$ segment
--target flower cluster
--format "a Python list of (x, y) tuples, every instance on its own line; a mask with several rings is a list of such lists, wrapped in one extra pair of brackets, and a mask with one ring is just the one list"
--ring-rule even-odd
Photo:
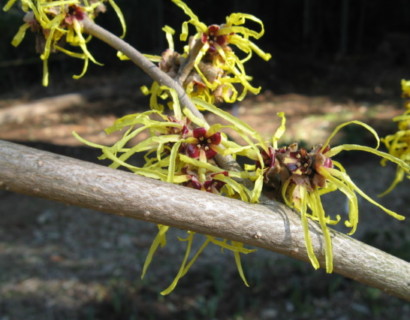
[[(87, 70), (89, 61), (100, 65), (91, 54), (87, 48), (87, 43), (91, 38), (83, 36), (83, 31), (82, 20), (87, 19), (94, 20), (97, 15), (106, 11), (105, 2), (109, 2), (116, 12), (119, 18), (125, 34), (125, 22), (121, 11), (113, 0), (21, 0), (21, 9), (26, 13), (24, 17), (24, 23), (19, 29), (12, 41), (12, 46), (18, 46), (24, 38), (27, 30), (29, 29), (36, 34), (36, 50), (40, 53), (40, 57), (43, 62), (43, 85), (48, 86), (49, 80), (48, 61), (52, 52), (59, 51), (71, 57), (84, 60), (84, 64), (82, 72), (78, 75), (72, 76), (76, 79), (81, 78)], [(16, 0), (9, 0), (3, 8), (6, 12), (15, 4)], [(80, 52), (65, 48), (67, 44), (74, 48), (79, 48)]]
[[(255, 53), (267, 61), (271, 56), (258, 48), (249, 38), (259, 39), (264, 33), (263, 23), (254, 16), (238, 13), (228, 16), (225, 24), (205, 26), (184, 2), (177, 0), (171, 0), (189, 16), (190, 20), (183, 23), (179, 40), (188, 42), (182, 55), (174, 50), (173, 36), (175, 32), (169, 25), (163, 28), (167, 39), (169, 48), (160, 56), (145, 55), (152, 60), (157, 62), (160, 69), (181, 84), (198, 109), (213, 113), (231, 124), (226, 126), (217, 124), (210, 127), (202, 120), (197, 118), (188, 110), (181, 111), (176, 93), (154, 81), (150, 88), (142, 86), (143, 93), (150, 96), (150, 107), (161, 115), (167, 105), (173, 111), (176, 122), (185, 122), (179, 141), (171, 144), (167, 142), (169, 158), (164, 161), (148, 160), (147, 164), (156, 166), (155, 171), (167, 170), (166, 181), (177, 183), (200, 190), (216, 193), (250, 202), (257, 202), (261, 193), (263, 181), (262, 171), (264, 165), (255, 142), (263, 140), (254, 130), (228, 113), (216, 107), (213, 103), (222, 101), (230, 103), (243, 99), (249, 91), (256, 94), (261, 90), (249, 84), (250, 77), (245, 73), (244, 64)], [(248, 165), (245, 171), (227, 171), (219, 166), (215, 160), (215, 156), (230, 157), (242, 156), (258, 160), (259, 166)], [(241, 243), (223, 240), (218, 242), (213, 237), (207, 236), (206, 244), (213, 243), (233, 251), (238, 271), (245, 284), (247, 284), (240, 262), (240, 253), (248, 253)], [(159, 226), (159, 232), (149, 252), (144, 268), (144, 274), (158, 245), (162, 241), (168, 227)], [(227, 139), (226, 135), (220, 131), (226, 127), (237, 132), (249, 145), (241, 146)], [(180, 271), (171, 286), (162, 293), (169, 293), (189, 268), (184, 258)], [(243, 27), (247, 19), (256, 22), (262, 28), (259, 32)], [(240, 59), (230, 45), (234, 45), (247, 55)], [(190, 232), (187, 243), (187, 256), (189, 252), (194, 233)], [(188, 39), (189, 25), (195, 26), (196, 33)], [(242, 85), (242, 91), (239, 95), (236, 85)], [(244, 179), (248, 181), (246, 186), (239, 182)], [(119, 58), (128, 59), (123, 54), (119, 53)], [(191, 262), (190, 266), (200, 253), (197, 253)], [(159, 163), (167, 168), (157, 166)]]
[[(213, 102), (233, 102), (244, 98), (247, 92), (258, 93), (260, 89), (249, 85), (250, 77), (245, 74), (244, 64), (255, 53), (266, 60), (270, 59), (270, 55), (263, 52), (249, 38), (259, 39), (264, 34), (263, 23), (258, 19), (250, 15), (239, 13), (228, 15), (225, 24), (206, 26), (193, 13), (183, 1), (173, 0), (191, 19), (183, 23), (180, 39), (187, 42), (189, 24), (196, 28), (196, 34), (190, 38), (182, 55), (174, 51), (173, 36), (175, 31), (168, 26), (163, 27), (170, 47), (160, 57), (144, 55), (148, 58), (159, 63), (159, 68), (181, 84), (197, 109), (210, 112), (224, 120), (228, 125), (215, 124), (211, 126), (193, 114), (192, 110), (182, 109), (176, 91), (154, 81), (150, 87), (142, 87), (143, 93), (150, 96), (151, 111), (126, 116), (117, 120), (113, 126), (106, 129), (107, 134), (125, 129), (125, 133), (119, 141), (110, 147), (95, 144), (87, 141), (76, 135), (83, 142), (102, 151), (101, 159), (108, 159), (112, 161), (111, 167), (116, 168), (121, 166), (141, 175), (254, 203), (258, 201), (262, 190), (264, 163), (259, 151), (262, 139), (257, 132), (230, 114), (215, 106)], [(216, 239), (208, 235), (204, 244), (188, 263), (194, 233), (189, 231), (187, 239), (180, 240), (186, 242), (186, 253), (179, 272), (168, 289), (164, 290), (163, 294), (169, 293), (207, 245), (211, 243), (233, 252), (238, 271), (245, 284), (247, 284), (240, 261), (240, 254), (253, 251), (244, 248), (242, 243)], [(151, 246), (143, 270), (143, 277), (151, 262), (154, 254), (158, 248), (166, 243), (165, 237), (169, 226), (158, 225), (158, 233)], [(228, 157), (234, 161), (237, 156), (247, 157), (249, 161), (244, 170), (231, 170), (219, 165), (217, 159)], [(224, 129), (233, 130), (248, 144), (243, 146), (229, 140)], [(144, 153), (145, 164), (140, 168), (130, 164), (129, 158)], [(261, 30), (257, 32), (243, 26), (248, 19), (260, 25)], [(131, 146), (133, 139), (144, 131), (148, 133), (148, 138)], [(247, 55), (243, 59), (237, 57), (230, 45), (234, 45)], [(243, 88), (240, 95), (236, 89), (239, 83)], [(128, 58), (120, 52), (118, 56), (122, 59)], [(167, 110), (171, 110), (171, 116)], [(257, 165), (253, 164), (256, 159)]]
[[(123, 137), (111, 146), (104, 146), (87, 141), (75, 134), (79, 140), (92, 147), (101, 149), (102, 153), (99, 159), (108, 159), (112, 162), (110, 167), (114, 168), (123, 167), (137, 174), (156, 179), (238, 199), (249, 202), (257, 202), (260, 196), (263, 178), (262, 174), (264, 167), (262, 159), (258, 162), (259, 166), (248, 166), (246, 171), (228, 171), (220, 167), (215, 159), (218, 155), (243, 156), (252, 160), (258, 157), (258, 146), (253, 142), (258, 134), (246, 125), (226, 112), (203, 101), (196, 101), (200, 106), (232, 123), (224, 126), (217, 124), (210, 126), (196, 118), (186, 110), (181, 110), (175, 94), (172, 90), (163, 88), (171, 97), (175, 97), (173, 104), (173, 115), (167, 115), (160, 111), (154, 110), (128, 115), (119, 119), (110, 127), (105, 130), (108, 135), (125, 129)], [(188, 263), (188, 259), (195, 233), (188, 231), (188, 238), (183, 240), (187, 245), (186, 257), (182, 262), (180, 271), (175, 278), (173, 282), (162, 294), (167, 294), (173, 290), (180, 278), (184, 275), (206, 246), (211, 243), (233, 252), (239, 273), (245, 283), (246, 283), (240, 260), (240, 253), (246, 254), (252, 251), (243, 247), (243, 244), (235, 241), (221, 240), (207, 235), (205, 243)], [(169, 226), (158, 225), (159, 231), (149, 251), (143, 270), (143, 277), (151, 262), (154, 254), (161, 244), (166, 242), (165, 238)], [(234, 130), (250, 143), (246, 146), (241, 146), (228, 139), (223, 129)], [(141, 167), (131, 164), (131, 157), (144, 156), (145, 164)], [(133, 144), (134, 139), (144, 132), (148, 134), (148, 138)], [(245, 185), (239, 181), (247, 178), (249, 183)]]
[[(369, 126), (359, 121), (351, 121), (338, 126), (323, 145), (314, 147), (309, 151), (300, 147), (295, 143), (289, 146), (278, 148), (276, 143), (278, 135), (274, 139), (273, 146), (260, 150), (265, 164), (264, 179), (265, 185), (276, 190), (277, 198), (300, 212), (308, 256), (315, 270), (321, 266), (314, 252), (309, 230), (309, 219), (317, 221), (322, 231), (325, 245), (324, 247), (326, 270), (330, 274), (333, 270), (332, 245), (330, 230), (327, 226), (338, 224), (342, 219), (341, 214), (328, 215), (325, 211), (321, 198), (324, 195), (338, 190), (344, 194), (348, 201), (348, 215), (344, 221), (345, 226), (351, 229), (349, 235), (353, 234), (356, 230), (358, 222), (358, 203), (357, 194), (361, 196), (387, 213), (397, 219), (403, 220), (404, 216), (398, 214), (386, 208), (372, 199), (359, 188), (351, 179), (341, 164), (333, 159), (334, 156), (343, 151), (355, 150), (368, 152), (382, 157), (386, 161), (390, 161), (397, 164), (399, 168), (408, 174), (410, 173), (410, 166), (396, 157), (378, 150), (379, 140), (377, 133)], [(374, 135), (377, 141), (376, 149), (365, 146), (345, 144), (331, 148), (329, 144), (334, 135), (345, 126), (351, 124), (356, 124), (364, 127)], [(282, 133), (284, 129), (284, 121), (282, 121)]]
[[(112, 127), (105, 129), (107, 133), (127, 129), (121, 139), (111, 147), (94, 144), (77, 137), (85, 143), (102, 150), (102, 159), (111, 159), (113, 169), (122, 166), (138, 174), (165, 181), (254, 203), (259, 201), (263, 186), (267, 189), (273, 189), (273, 197), (296, 209), (300, 213), (308, 256), (314, 268), (319, 268), (320, 264), (314, 251), (310, 235), (309, 220), (317, 221), (323, 233), (326, 271), (330, 273), (333, 269), (332, 244), (329, 226), (344, 221), (345, 226), (351, 229), (349, 234), (354, 234), (358, 223), (358, 194), (397, 219), (405, 218), (384, 207), (365, 194), (350, 178), (341, 164), (332, 158), (342, 151), (357, 150), (372, 153), (397, 164), (400, 170), (409, 174), (410, 168), (403, 160), (378, 150), (379, 140), (377, 133), (370, 126), (358, 121), (352, 121), (338, 126), (325, 143), (308, 150), (295, 143), (288, 146), (279, 147), (278, 142), (284, 133), (286, 120), (283, 113), (279, 113), (281, 121), (269, 145), (255, 130), (213, 104), (217, 101), (232, 102), (243, 99), (247, 92), (258, 93), (260, 88), (255, 88), (249, 83), (250, 77), (245, 74), (244, 64), (255, 53), (266, 60), (271, 57), (255, 45), (249, 38), (258, 39), (264, 32), (262, 21), (253, 16), (236, 12), (228, 16), (225, 24), (206, 26), (181, 0), (171, 0), (187, 14), (190, 19), (183, 23), (180, 39), (188, 42), (182, 55), (174, 51), (173, 36), (175, 31), (168, 26), (163, 27), (170, 47), (159, 57), (148, 56), (151, 60), (158, 61), (160, 69), (180, 83), (198, 110), (209, 112), (223, 119), (228, 125), (215, 124), (210, 126), (187, 109), (181, 109), (177, 95), (174, 90), (155, 82), (149, 87), (143, 87), (143, 92), (150, 97), (152, 111), (126, 116), (116, 121)], [(243, 247), (242, 243), (206, 236), (206, 240), (191, 257), (191, 250), (195, 233), (188, 230), (186, 239), (179, 240), (186, 242), (186, 252), (177, 275), (169, 287), (161, 293), (168, 294), (174, 289), (180, 278), (184, 276), (208, 244), (212, 243), (233, 252), (238, 271), (245, 284), (247, 284), (240, 261), (240, 253), (248, 253), (252, 251)], [(330, 148), (330, 142), (334, 135), (344, 127), (352, 123), (362, 126), (373, 134), (378, 142), (375, 148), (356, 145), (342, 145)], [(340, 214), (327, 214), (322, 203), (322, 196), (338, 190), (347, 197), (349, 212), (344, 219)], [(168, 226), (158, 225), (158, 232), (151, 246), (144, 265), (142, 276), (144, 276), (158, 248), (165, 245)], [(249, 160), (243, 171), (227, 170), (219, 165), (216, 157), (241, 156)], [(228, 139), (223, 129), (234, 130), (247, 144), (241, 145)], [(129, 159), (140, 152), (144, 153), (145, 165), (140, 167), (129, 164)], [(130, 146), (130, 141), (144, 131), (148, 131), (149, 138)], [(243, 27), (247, 19), (260, 25), (260, 32)], [(238, 58), (231, 46), (235, 46), (247, 55), (242, 59)], [(194, 26), (196, 33), (188, 39), (189, 25)], [(172, 115), (165, 115), (165, 105), (172, 111)], [(241, 93), (237, 91), (235, 84), (243, 85)]]
[[(176, 32), (169, 26), (164, 27), (169, 47), (160, 57), (150, 56), (152, 60), (159, 62), (160, 69), (181, 83), (184, 88), (189, 95), (210, 103), (226, 102), (231, 103), (242, 100), (248, 92), (255, 94), (260, 93), (260, 88), (252, 86), (249, 81), (253, 78), (246, 74), (244, 64), (251, 58), (254, 53), (266, 60), (270, 59), (271, 55), (261, 50), (250, 38), (258, 39), (264, 35), (264, 29), (262, 21), (252, 15), (240, 13), (234, 13), (228, 16), (225, 23), (220, 25), (215, 24), (208, 26), (203, 23), (182, 0), (172, 0), (177, 6), (181, 8), (190, 19), (183, 23), (180, 40), (188, 43), (184, 48), (184, 52), (180, 54), (174, 50), (173, 36)], [(243, 26), (247, 20), (252, 21), (260, 26), (259, 32)], [(242, 58), (238, 57), (232, 46), (234, 46), (246, 55)], [(160, 92), (156, 91), (158, 85), (154, 83), (150, 91), (160, 97)], [(195, 28), (196, 33), (189, 38), (189, 24)], [(243, 88), (238, 92), (237, 84)]]
[[(405, 104), (406, 111), (401, 115), (394, 118), (393, 121), (398, 122), (398, 131), (381, 139), (390, 154), (404, 161), (408, 164), (410, 164), (410, 81), (402, 80), (401, 84), (402, 86), (403, 97), (407, 100)], [(382, 193), (381, 196), (385, 195), (391, 192), (404, 178), (407, 173), (407, 178), (410, 179), (410, 175), (401, 167), (397, 166), (396, 174), (395, 178), (392, 183), (387, 190)], [(381, 164), (385, 165), (386, 161), (383, 160)]]
[[(393, 119), (399, 123), (399, 132), (383, 139), (390, 153), (378, 151), (380, 140), (374, 129), (359, 121), (352, 121), (339, 125), (324, 143), (309, 150), (301, 147), (296, 143), (279, 147), (278, 142), (285, 132), (285, 114), (279, 113), (281, 123), (272, 138), (271, 143), (267, 143), (254, 129), (214, 104), (220, 102), (231, 103), (243, 99), (248, 92), (256, 94), (261, 90), (250, 84), (251, 77), (246, 74), (244, 64), (255, 54), (267, 61), (272, 57), (254, 44), (250, 39), (259, 39), (264, 33), (263, 22), (250, 14), (234, 13), (228, 16), (224, 24), (206, 26), (183, 1), (172, 0), (190, 19), (183, 22), (180, 40), (187, 43), (182, 54), (174, 51), (173, 36), (176, 32), (168, 26), (163, 27), (170, 47), (160, 56), (146, 56), (159, 64), (159, 69), (173, 78), (182, 86), (197, 110), (211, 113), (228, 124), (216, 124), (210, 125), (186, 108), (181, 108), (177, 92), (157, 82), (141, 90), (150, 97), (150, 111), (128, 115), (116, 120), (113, 125), (105, 130), (107, 134), (122, 131), (122, 137), (112, 146), (99, 145), (86, 140), (75, 134), (80, 141), (102, 151), (101, 159), (108, 159), (112, 168), (122, 167), (140, 175), (253, 203), (259, 202), (263, 187), (273, 190), (273, 197), (300, 212), (308, 256), (315, 269), (320, 267), (310, 236), (310, 219), (317, 222), (323, 234), (326, 272), (333, 271), (332, 242), (329, 227), (343, 221), (353, 235), (358, 225), (358, 194), (400, 221), (404, 217), (384, 207), (365, 194), (351, 179), (342, 165), (333, 158), (340, 152), (354, 150), (363, 151), (377, 155), (398, 165), (396, 179), (385, 193), (390, 192), (405, 175), (410, 176), (410, 101), (404, 115)], [(43, 84), (48, 85), (48, 60), (52, 52), (59, 51), (70, 56), (84, 60), (84, 68), (78, 78), (86, 72), (89, 60), (98, 63), (87, 49), (87, 43), (91, 38), (83, 36), (83, 20), (92, 19), (105, 10), (104, 2), (108, 2), (115, 10), (125, 31), (125, 25), (121, 11), (113, 0), (21, 0), (21, 8), (26, 13), (23, 24), (12, 41), (12, 45), (19, 46), (29, 28), (37, 34), (40, 56), (44, 64)], [(208, 245), (213, 244), (232, 252), (240, 276), (247, 286), (239, 255), (254, 251), (244, 247), (240, 242), (217, 238), (207, 235), (195, 253), (191, 253), (195, 233), (187, 230), (187, 238), (178, 240), (186, 243), (186, 251), (178, 272), (171, 284), (162, 294), (170, 293)], [(378, 142), (375, 148), (347, 144), (331, 147), (330, 142), (336, 133), (348, 124), (357, 124), (371, 132)], [(346, 196), (348, 204), (348, 213), (346, 217), (336, 213), (326, 214), (321, 196), (338, 190)], [(149, 250), (142, 272), (144, 276), (158, 248), (165, 245), (168, 226), (158, 224), (158, 232)], [(234, 160), (238, 157), (244, 157), (244, 169), (228, 169), (220, 163), (226, 157)], [(245, 143), (241, 145), (229, 139), (225, 130), (233, 130)], [(410, 81), (402, 81), (404, 97), (410, 98)], [(244, 26), (247, 21), (251, 21), (260, 27), (259, 32)], [(135, 157), (144, 157), (144, 165), (138, 166), (131, 160)], [(15, 4), (17, 0), (8, 0), (3, 9), (7, 11)], [(238, 49), (245, 57), (239, 58), (233, 49)], [(196, 30), (189, 38), (189, 26)], [(66, 44), (81, 51), (67, 49)], [(140, 139), (142, 133), (149, 138)]]

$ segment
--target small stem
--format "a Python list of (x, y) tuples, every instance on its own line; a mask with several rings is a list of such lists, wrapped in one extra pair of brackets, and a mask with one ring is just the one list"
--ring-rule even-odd
[(155, 81), (170, 88), (175, 90), (177, 92), (181, 105), (187, 108), (198, 118), (205, 120), (202, 114), (195, 106), (186, 94), (184, 89), (173, 79), (165, 73), (161, 71), (158, 67), (137, 50), (126, 42), (110, 32), (96, 24), (90, 19), (87, 18), (83, 20), (83, 31), (97, 38), (106, 43), (115, 49), (123, 53), (134, 63), (139, 67)]
[(175, 80), (176, 81), (182, 86), (185, 81), (194, 67), (195, 61), (202, 48), (204, 44), (202, 43), (201, 39), (196, 39), (195, 43), (190, 51), (189, 55), (186, 61), (181, 67)]

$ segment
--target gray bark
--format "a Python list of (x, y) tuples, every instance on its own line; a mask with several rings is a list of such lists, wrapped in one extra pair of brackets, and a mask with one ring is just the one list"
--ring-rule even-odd
[[(280, 203), (272, 202), (267, 206), (250, 204), (216, 195), (158, 181), (94, 164), (18, 145), (0, 140), (0, 188), (12, 191), (45, 198), (122, 216), (194, 231), (242, 242), (254, 246), (277, 252), (299, 260), (308, 261), (300, 218), (295, 212)], [(380, 289), (389, 294), (410, 301), (410, 263), (404, 261), (338, 232), (332, 231), (335, 272), (363, 283)], [(311, 223), (311, 230), (313, 245), (320, 262), (324, 266), (323, 244), (320, 229), (315, 223)]]

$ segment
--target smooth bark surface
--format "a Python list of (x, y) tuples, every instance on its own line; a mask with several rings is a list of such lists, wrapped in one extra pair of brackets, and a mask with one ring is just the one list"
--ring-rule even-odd
[[(251, 204), (180, 186), (165, 183), (121, 171), (47, 152), (37, 150), (5, 141), (0, 141), (0, 188), (12, 191), (45, 198), (79, 206), (146, 221), (163, 224), (238, 241), (287, 255), (308, 262), (300, 219), (297, 214), (285, 206), (274, 202), (267, 206)], [(410, 301), (410, 264), (393, 256), (335, 231), (333, 233), (334, 271), (347, 277), (380, 289), (392, 295)], [(312, 222), (311, 227), (314, 248), (322, 266), (324, 265), (323, 245), (320, 229)]]

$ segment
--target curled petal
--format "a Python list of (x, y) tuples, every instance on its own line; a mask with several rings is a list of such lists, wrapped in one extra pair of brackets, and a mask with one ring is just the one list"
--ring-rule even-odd
[(190, 19), (188, 22), (184, 22), (182, 26), (182, 32), (180, 36), (181, 40), (184, 41), (187, 39), (188, 35), (188, 23), (190, 23), (194, 25), (197, 29), (197, 30), (201, 32), (205, 32), (207, 30), (207, 26), (199, 20), (199, 19), (192, 11), (183, 1), (177, 0), (172, 0), (172, 2), (173, 2), (184, 11), (184, 13), (190, 17)]
[(174, 48), (173, 35), (175, 34), (175, 30), (169, 26), (165, 25), (162, 29), (166, 34), (166, 38), (168, 43), (168, 49), (172, 50), (173, 52)]
[(31, 26), (27, 23), (26, 23), (22, 25), (21, 25), (18, 31), (11, 42), (14, 47), (17, 47), (21, 42), (24, 39), (26, 31)]
[(170, 227), (162, 225), (158, 225), (159, 230), (150, 248), (143, 267), (141, 278), (143, 279), (149, 266), (152, 261), (153, 256), (156, 251), (159, 247), (164, 247), (166, 244), (166, 234)]
[(114, 10), (117, 15), (121, 25), (123, 33), (122, 32), (121, 38), (125, 37), (126, 31), (126, 25), (125, 20), (123, 14), (121, 10), (115, 2), (114, 0), (108, 0), (110, 4)]
[[(376, 131), (371, 127), (365, 123), (361, 121), (353, 120), (354, 121), (350, 121), (343, 123), (335, 128), (323, 145), (321, 149), (322, 154), (323, 153), (325, 149), (329, 147), (330, 142), (337, 133), (343, 128), (351, 124), (356, 124), (361, 126), (368, 130), (375, 137), (377, 144), (375, 148), (377, 150), (380, 145), (380, 139)], [(333, 156), (337, 153), (332, 152), (332, 155), (327, 155), (329, 156)]]
[(8, 11), (13, 5), (17, 0), (9, 0), (5, 5), (3, 8), (4, 11)]

